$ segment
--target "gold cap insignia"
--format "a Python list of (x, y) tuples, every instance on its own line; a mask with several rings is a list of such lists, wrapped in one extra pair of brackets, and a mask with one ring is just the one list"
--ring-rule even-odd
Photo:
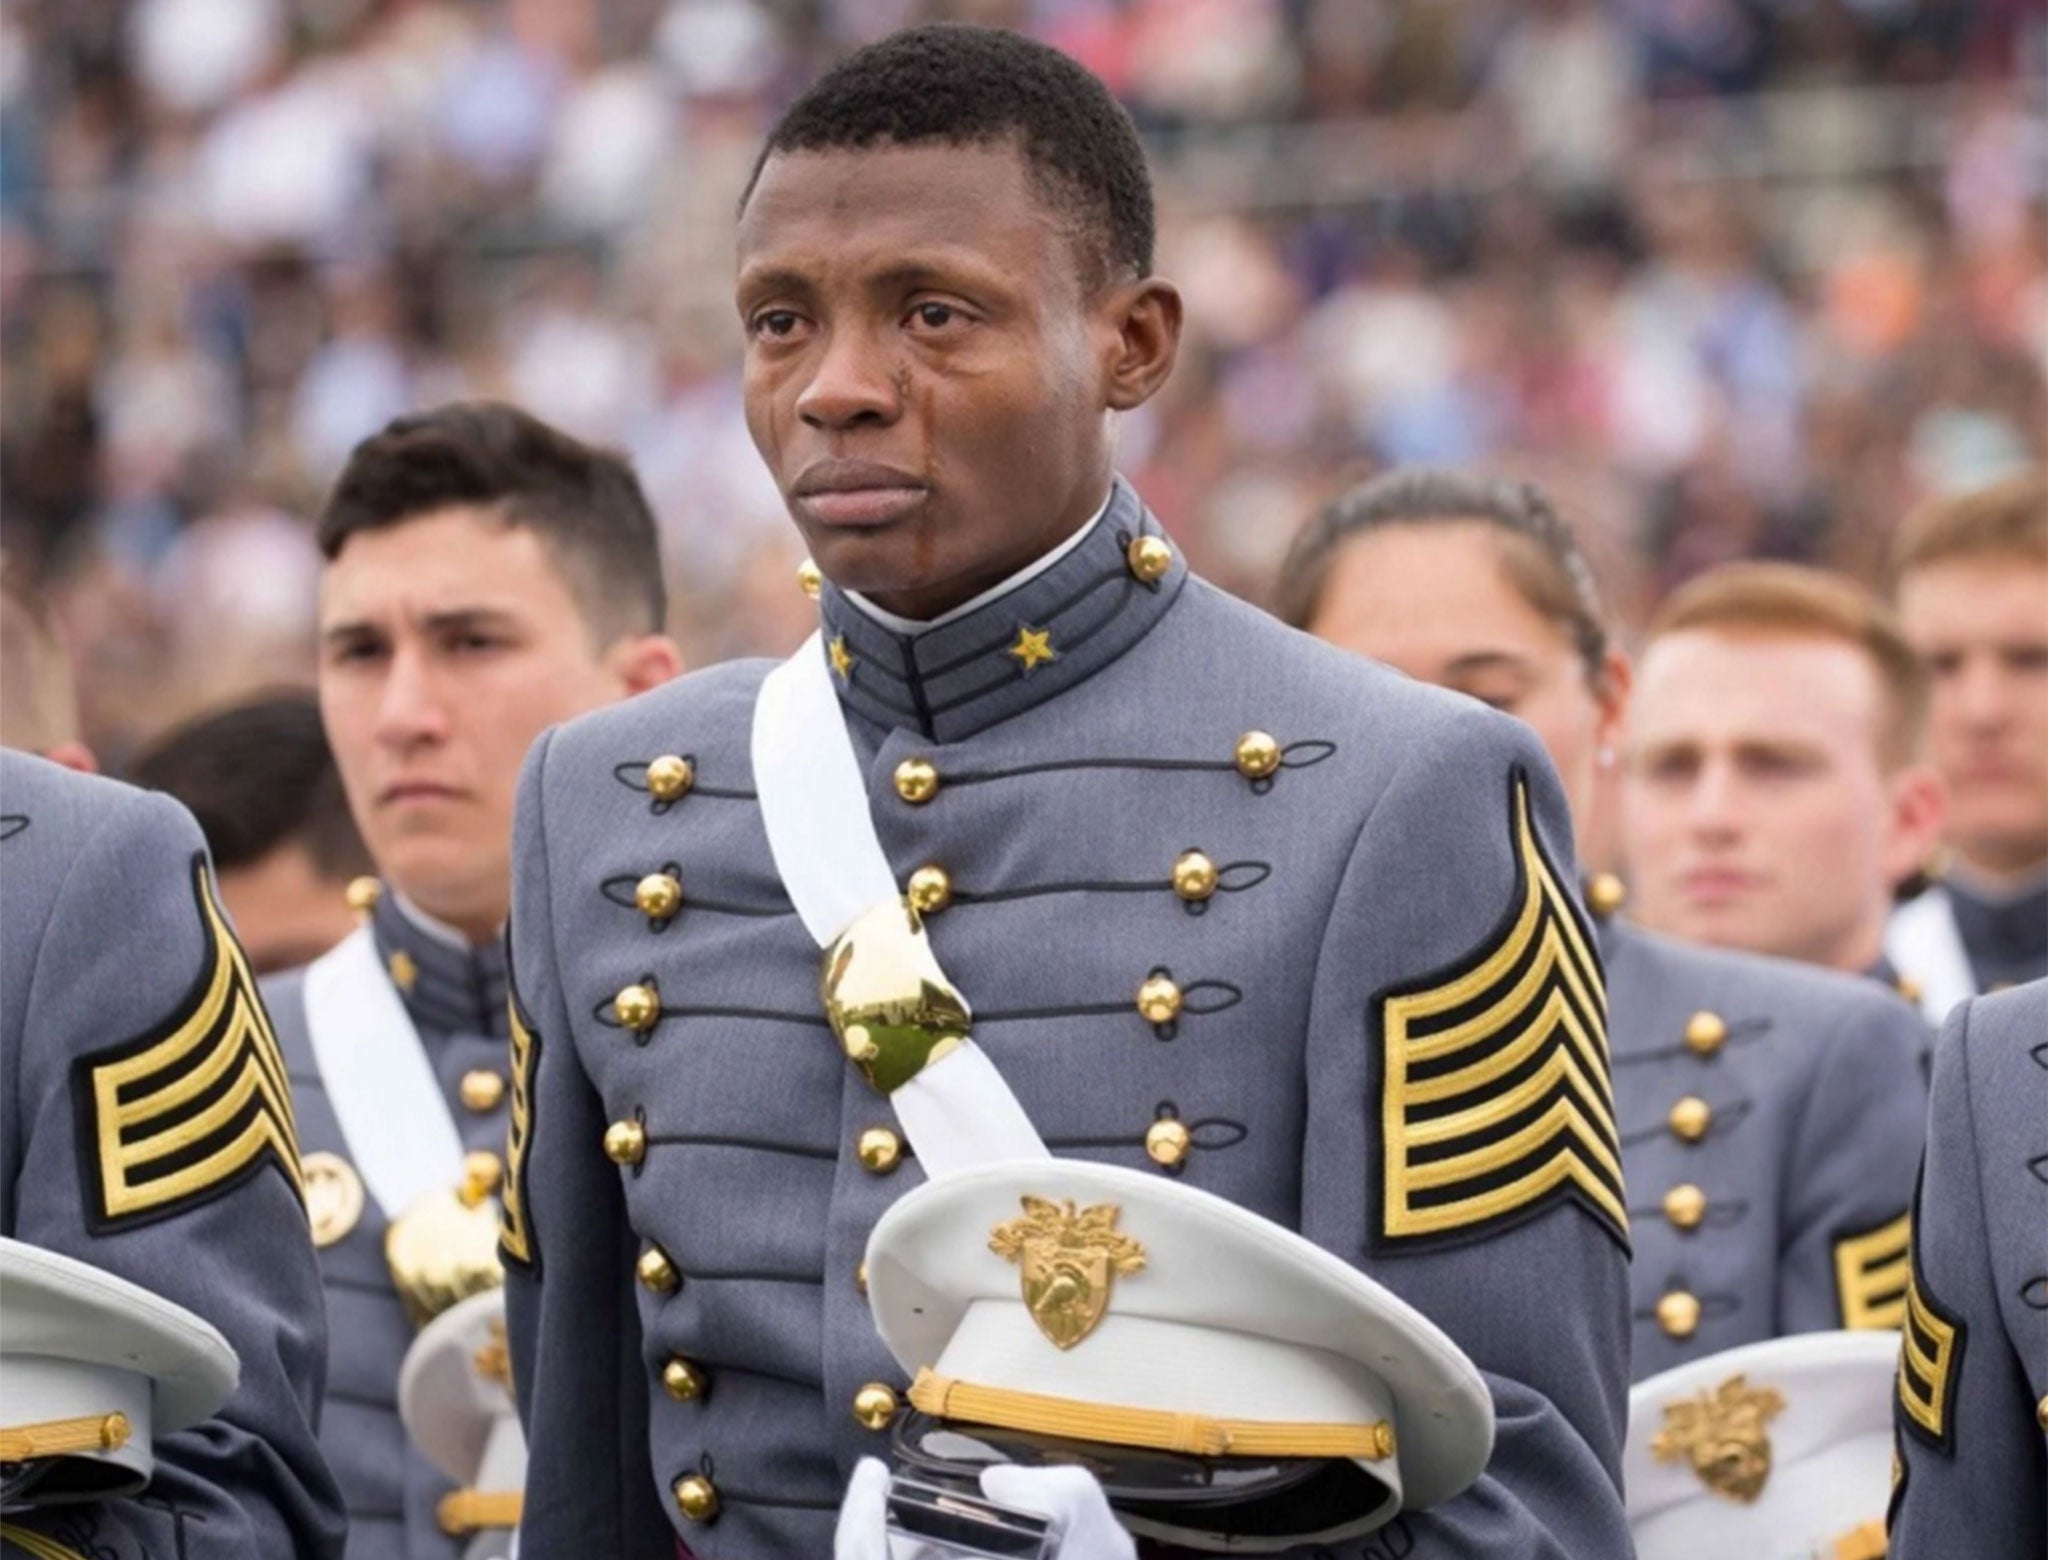
[(312, 1237), (317, 1248), (330, 1247), (348, 1235), (356, 1227), (365, 1206), (364, 1186), (354, 1168), (339, 1156), (323, 1150), (305, 1155), (301, 1167)]
[(1713, 1493), (1744, 1504), (1755, 1502), (1763, 1490), (1771, 1473), (1772, 1451), (1766, 1427), (1787, 1406), (1783, 1394), (1769, 1387), (1749, 1388), (1744, 1374), (1734, 1375), (1714, 1390), (1663, 1407), (1663, 1427), (1650, 1442), (1651, 1453), (1660, 1464), (1688, 1461), (1703, 1484)]
[(1070, 1349), (1090, 1334), (1105, 1314), (1115, 1275), (1134, 1275), (1146, 1265), (1145, 1249), (1136, 1239), (1114, 1230), (1121, 1211), (1115, 1204), (1096, 1205), (1078, 1212), (1072, 1199), (1060, 1204), (1027, 1194), (1021, 1198), (1024, 1215), (995, 1227), (989, 1239), (990, 1250), (1020, 1266), (1023, 1299), (1041, 1333), (1059, 1349)]

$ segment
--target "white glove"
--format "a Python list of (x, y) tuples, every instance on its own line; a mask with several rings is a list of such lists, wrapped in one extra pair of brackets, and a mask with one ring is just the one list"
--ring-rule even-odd
[[(1129, 1534), (1117, 1524), (1099, 1484), (1081, 1468), (1029, 1468), (998, 1466), (984, 1470), (980, 1480), (983, 1494), (994, 1502), (1047, 1519), (1056, 1538), (1059, 1560), (1135, 1560), (1135, 1545)], [(834, 1560), (890, 1560), (885, 1506), (891, 1475), (878, 1459), (866, 1458), (857, 1463), (840, 1510), (834, 1541)]]
[(840, 1510), (834, 1538), (834, 1560), (889, 1560), (886, 1513), (886, 1499), (890, 1481), (889, 1469), (881, 1460), (865, 1457), (856, 1465)]
[(980, 1481), (983, 1492), (991, 1501), (1049, 1519), (1056, 1539), (1058, 1560), (1136, 1560), (1135, 1544), (1130, 1534), (1117, 1522), (1100, 1484), (1085, 1470), (1074, 1467), (1029, 1468), (1013, 1466), (992, 1466), (981, 1472)]

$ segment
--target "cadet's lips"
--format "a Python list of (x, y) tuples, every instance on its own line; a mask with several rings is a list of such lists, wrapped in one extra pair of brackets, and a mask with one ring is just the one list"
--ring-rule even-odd
[(878, 463), (838, 458), (816, 461), (801, 472), (792, 488), (793, 501), (806, 517), (831, 527), (872, 528), (888, 525), (905, 517), (926, 501), (930, 485), (912, 473)]
[(378, 794), (379, 805), (395, 805), (417, 802), (443, 801), (459, 799), (465, 794), (460, 788), (432, 781), (403, 781), (390, 784)]

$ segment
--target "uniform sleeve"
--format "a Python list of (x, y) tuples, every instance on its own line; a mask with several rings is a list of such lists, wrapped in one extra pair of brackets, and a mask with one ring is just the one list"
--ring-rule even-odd
[(1626, 1217), (1606, 1046), (1602, 980), (1588, 927), (1574, 899), (1571, 834), (1558, 781), (1531, 732), (1478, 706), (1459, 704), (1438, 733), (1388, 732), (1414, 749), (1367, 816), (1338, 893), (1314, 975), (1309, 1046), (1309, 1122), (1303, 1170), (1303, 1229), (1429, 1316), (1473, 1359), (1492, 1391), (1498, 1428), (1491, 1465), (1471, 1490), (1426, 1512), (1405, 1513), (1377, 1540), (1391, 1553), (1452, 1557), (1621, 1557), (1631, 1552), (1618, 1481), (1630, 1364)]
[(639, 1361), (641, 1333), (631, 1280), (636, 1254), (616, 1170), (602, 1154), (605, 1114), (577, 1054), (556, 957), (545, 824), (545, 780), (554, 734), (549, 732), (530, 753), (522, 779), (514, 839), (514, 895), (510, 936), (514, 1011), (513, 1104), (503, 1236), (508, 1337), (529, 1462), (520, 1536), (521, 1554), (533, 1556), (601, 1555), (626, 1560), (674, 1560), (675, 1536), (655, 1496), (647, 1437), (646, 1373)]
[[(55, 900), (24, 1000), (16, 1236), (107, 1270), (206, 1318), (238, 1353), (240, 1383), (217, 1417), (156, 1441), (153, 1481), (138, 1498), (12, 1517), (8, 1536), (25, 1553), (52, 1542), (88, 1555), (190, 1560), (339, 1556), (344, 1532), (340, 1498), (317, 1447), (316, 1422), (325, 1369), (326, 1331), (317, 1264), (298, 1182), (297, 1152), (283, 1064), (248, 966), (216, 903), (202, 840), (188, 814), (167, 798), (141, 793), (121, 802), (82, 845)], [(211, 1125), (201, 1107), (216, 1094), (178, 1090), (197, 1073), (213, 1077), (224, 1060), (245, 1103), (225, 1125)], [(172, 1137), (180, 1173), (168, 1175), (149, 1156)]]
[(1790, 1151), (1784, 1186), (1785, 1205), (1778, 1287), (1778, 1331), (1785, 1333), (1851, 1328), (1897, 1328), (1904, 1317), (1907, 1268), (1908, 1212), (1925, 1130), (1926, 1094), (1921, 1063), (1926, 1028), (1914, 1010), (1875, 989), (1840, 1007), (1827, 1035)]
[[(1896, 1560), (2027, 1560), (2048, 1552), (2044, 1444), (2025, 1370), (2002, 1323), (1981, 1177), (1987, 1173), (2012, 1173), (2013, 1149), (1980, 1143), (1972, 1100), (1973, 1043), (1971, 1031), (1977, 1000), (1952, 1012), (1936, 1051), (1926, 1155), (1913, 1218), (1912, 1282), (1895, 1405), (1899, 1461), (1890, 1517), (1889, 1555)], [(2002, 1230), (2003, 1240), (2025, 1240), (2038, 1257), (2044, 1232)]]

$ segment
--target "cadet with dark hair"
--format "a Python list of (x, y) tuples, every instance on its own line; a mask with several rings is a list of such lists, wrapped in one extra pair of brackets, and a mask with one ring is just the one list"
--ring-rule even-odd
[(351, 886), (351, 902), (368, 923), (305, 969), (274, 977), (265, 987), (298, 1091), (314, 1237), (321, 1250), (334, 1343), (323, 1441), (351, 1510), (350, 1560), (451, 1560), (479, 1528), (503, 1526), (503, 1513), (450, 1483), (408, 1442), (396, 1408), (400, 1368), (416, 1325), (495, 1279), (491, 1206), (507, 1125), (505, 925), (513, 796), (521, 757), (545, 726), (657, 684), (678, 669), (678, 652), (662, 632), (665, 602), (655, 523), (629, 465), (508, 406), (469, 402), (401, 418), (356, 447), (321, 516), (319, 706), (351, 812), (381, 876)]
[(261, 976), (307, 963), (340, 941), (355, 925), (345, 897), (348, 884), (374, 870), (350, 814), (313, 694), (289, 691), (265, 696), (187, 721), (158, 738), (129, 765), (133, 783), (173, 795), (194, 814), (215, 861), (220, 896), (255, 971)]
[[(1386, 1546), (1439, 1557), (1627, 1554), (1617, 1472), (1627, 1371), (1627, 1237), (1595, 961), (1572, 888), (1570, 831), (1555, 774), (1526, 728), (1318, 645), (1198, 580), (1114, 466), (1118, 414), (1143, 406), (1173, 370), (1183, 311), (1174, 287), (1152, 275), (1150, 187), (1134, 129), (1099, 81), (1056, 51), (1001, 31), (939, 25), (896, 34), (828, 72), (774, 128), (738, 220), (738, 291), (749, 427), (813, 556), (820, 634), (787, 664), (730, 663), (549, 734), (527, 761), (516, 851), (515, 1113), (503, 1235), (514, 1374), (532, 1447), (521, 1541), (526, 1553), (730, 1557), (824, 1554), (855, 1463), (932, 1434), (953, 1389), (884, 1349), (864, 1299), (867, 1238), (901, 1194), (966, 1157), (1004, 1151), (929, 1104), (955, 1080), (1023, 1140), (1216, 1192), (1354, 1262), (1441, 1327), (1483, 1370), (1498, 1418), (1491, 1467), (1469, 1492), (1396, 1517), (1348, 1437), (1266, 1378), (1218, 1383), (1221, 1420), (1180, 1420), (1145, 1403), (985, 1391), (1004, 1436), (1076, 1435), (1113, 1485), (1118, 1444), (1182, 1450), (1252, 1421), (1345, 1498), (1266, 1507), (1267, 1543), (1394, 1520)], [(1074, 1560), (1130, 1553), (1093, 1478), (1062, 1468), (1037, 1497), (1065, 1531), (1119, 1535)], [(953, 1255), (1014, 1295), (1019, 1277), (981, 1236)], [(849, 1501), (841, 1554), (880, 1550)], [(1383, 1421), (1369, 1457), (1401, 1457)]]
[[(1866, 982), (1782, 961), (1695, 948), (1644, 931), (1619, 914), (1621, 882), (1605, 877), (1590, 885), (1610, 994), (1608, 1018), (1624, 1170), (1633, 1195), (1634, 1370), (1639, 1379), (1741, 1344), (1806, 1330), (1900, 1325), (1907, 1207), (1926, 1101), (1913, 1060), (1922, 1045), (1920, 1023), (1906, 1006)], [(1321, 637), (1485, 702), (1531, 724), (1558, 767), (1580, 829), (1592, 829), (1596, 770), (1610, 762), (1630, 696), (1630, 666), (1610, 641), (1592, 573), (1570, 529), (1533, 484), (1417, 468), (1380, 476), (1340, 498), (1303, 530), (1284, 565), (1276, 596), (1284, 617)]]
[[(198, 1314), (221, 1332), (240, 1358), (240, 1383), (216, 1416), (155, 1442), (152, 1480), (138, 1495), (30, 1507), (64, 1482), (79, 1496), (120, 1483), (124, 1469), (93, 1459), (147, 1426), (102, 1424), (71, 1461), (36, 1450), (80, 1429), (33, 1412), (9, 1414), (1, 1553), (41, 1560), (244, 1560), (341, 1554), (343, 1507), (316, 1440), (327, 1333), (305, 1211), (291, 1089), (252, 976), (216, 900), (205, 845), (191, 819), (173, 800), (10, 751), (0, 753), (0, 876), (5, 902), (0, 982), (0, 1235), (81, 1260)], [(50, 1379), (20, 1357), (45, 1352), (17, 1294), (4, 1288), (9, 1408), (19, 1411)], [(135, 1328), (97, 1341), (94, 1359), (141, 1368), (148, 1341)]]

